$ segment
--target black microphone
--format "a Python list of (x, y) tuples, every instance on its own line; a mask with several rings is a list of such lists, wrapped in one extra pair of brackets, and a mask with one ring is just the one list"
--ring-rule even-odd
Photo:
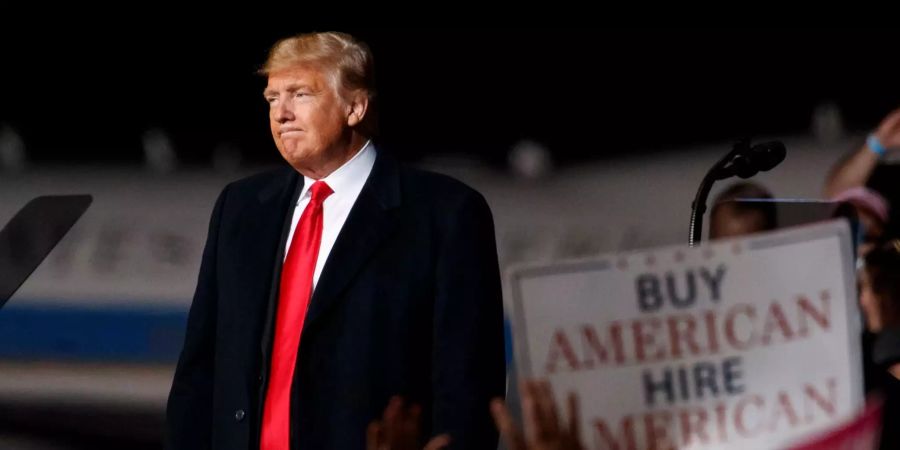
[(735, 176), (746, 179), (751, 177), (762, 171), (768, 171), (775, 167), (785, 159), (786, 149), (783, 143), (779, 141), (773, 141), (757, 144), (751, 147), (747, 141), (743, 141), (736, 144), (734, 150), (725, 158), (724, 163), (715, 170), (715, 178), (719, 180)]
[(754, 159), (759, 171), (768, 171), (775, 167), (785, 159), (786, 153), (785, 145), (779, 141), (771, 141), (755, 145), (750, 150), (752, 159)]

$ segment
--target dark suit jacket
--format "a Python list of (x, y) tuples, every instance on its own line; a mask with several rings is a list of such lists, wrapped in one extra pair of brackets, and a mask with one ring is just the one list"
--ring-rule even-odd
[[(497, 435), (489, 416), (489, 399), (503, 395), (505, 380), (501, 290), (492, 216), (482, 195), (450, 177), (408, 168), (379, 153), (372, 172), (351, 211), (326, 262), (312, 298), (302, 334), (292, 391), (291, 446), (295, 449), (364, 449), (366, 425), (381, 415), (391, 395), (400, 395), (423, 406), (423, 439), (435, 433), (451, 433), (454, 448), (479, 449), (497, 448)], [(268, 374), (278, 282), (288, 228), (303, 177), (289, 167), (230, 183), (221, 193), (214, 208), (184, 342), (167, 405), (167, 447), (174, 449), (258, 449), (260, 418)]]

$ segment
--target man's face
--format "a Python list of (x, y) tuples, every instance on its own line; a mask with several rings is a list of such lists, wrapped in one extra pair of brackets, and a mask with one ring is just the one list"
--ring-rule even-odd
[(269, 105), (270, 128), (277, 148), (285, 160), (298, 170), (309, 171), (323, 166), (345, 157), (350, 138), (350, 127), (348, 121), (350, 106), (340, 98), (335, 87), (331, 83), (327, 74), (319, 68), (308, 66), (295, 66), (269, 74), (267, 86), (264, 95)]

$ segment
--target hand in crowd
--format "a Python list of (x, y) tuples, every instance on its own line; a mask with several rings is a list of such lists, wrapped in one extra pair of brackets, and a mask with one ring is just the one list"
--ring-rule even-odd
[[(418, 444), (420, 431), (419, 429), (421, 409), (418, 405), (405, 405), (403, 400), (396, 396), (391, 398), (381, 420), (377, 420), (371, 423), (367, 430), (367, 450), (419, 450)], [(450, 441), (449, 436), (445, 434), (434, 437), (425, 445), (424, 450), (438, 450), (446, 447)]]
[(566, 404), (566, 420), (560, 417), (557, 411), (549, 383), (545, 381), (521, 380), (519, 387), (522, 404), (524, 435), (516, 426), (504, 402), (500, 399), (492, 400), (491, 411), (496, 425), (509, 450), (581, 450), (585, 447), (580, 440), (579, 422), (580, 418), (578, 399), (574, 393), (568, 394)]
[(892, 150), (896, 150), (900, 149), (900, 108), (893, 111), (885, 117), (876, 129), (875, 134), (878, 138), (881, 144), (886, 148)]

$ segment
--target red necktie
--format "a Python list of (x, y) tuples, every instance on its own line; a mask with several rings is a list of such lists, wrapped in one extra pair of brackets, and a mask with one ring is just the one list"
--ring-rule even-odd
[(282, 269), (269, 381), (264, 404), (260, 442), (260, 450), (288, 450), (290, 433), (290, 393), (301, 333), (312, 292), (313, 278), (323, 230), (323, 202), (333, 191), (324, 181), (316, 181), (310, 186), (311, 197), (298, 222)]

